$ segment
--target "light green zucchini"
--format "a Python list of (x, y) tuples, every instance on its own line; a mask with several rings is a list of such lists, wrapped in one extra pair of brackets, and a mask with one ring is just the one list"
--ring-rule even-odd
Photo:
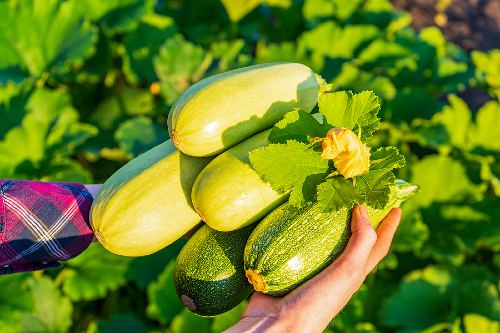
[(261, 179), (249, 162), (248, 153), (257, 148), (269, 145), (268, 137), (270, 130), (266, 130), (244, 141), (213, 159), (200, 173), (193, 186), (191, 197), (195, 209), (205, 222), (214, 229), (221, 231), (230, 231), (238, 229), (257, 221), (287, 199), (288, 193), (280, 193), (272, 189), (271, 185)]
[(103, 184), (93, 204), (91, 212), (91, 221), (96, 237), (106, 249), (116, 254), (126, 256), (141, 256), (153, 253), (172, 243), (198, 224), (201, 220), (192, 207), (190, 195), (192, 186), (196, 177), (210, 159), (206, 158), (196, 158), (180, 153), (174, 146), (170, 140), (168, 140), (132, 160), (117, 171)]
[(317, 76), (311, 69), (304, 65), (296, 63), (266, 63), (242, 68), (211, 76), (195, 84), (185, 91), (174, 104), (169, 114), (168, 121), (169, 132), (174, 143), (180, 151), (192, 156), (209, 156), (217, 154), (223, 151), (254, 134), (272, 126), (282, 118), (285, 113), (295, 108), (310, 112), (317, 103), (321, 80)]

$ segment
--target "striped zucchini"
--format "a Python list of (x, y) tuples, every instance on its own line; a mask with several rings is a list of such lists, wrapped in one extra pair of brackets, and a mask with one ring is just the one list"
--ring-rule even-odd
[[(329, 212), (323, 212), (318, 204), (314, 203), (300, 208), (295, 208), (286, 203), (276, 209), (263, 219), (252, 233), (246, 245), (244, 257), (246, 276), (253, 285), (255, 290), (275, 296), (280, 296), (289, 292), (318, 273), (339, 256), (346, 246), (350, 236), (350, 210), (346, 209)], [(398, 180), (392, 190), (390, 200), (384, 209), (376, 210), (368, 207), (368, 214), (372, 224), (375, 228), (393, 207), (397, 207), (404, 201), (414, 194), (418, 187)]]
[(178, 295), (182, 302), (194, 313), (205, 316), (214, 316), (230, 310), (250, 295), (253, 289), (246, 279), (243, 267), (243, 253), (246, 242), (254, 226), (250, 226), (233, 232), (220, 232), (212, 229), (204, 224), (189, 240), (182, 249), (177, 258), (174, 274), (174, 284)]

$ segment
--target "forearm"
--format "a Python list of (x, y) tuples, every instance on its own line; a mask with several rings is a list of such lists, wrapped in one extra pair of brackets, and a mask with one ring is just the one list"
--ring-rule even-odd
[(84, 185), (76, 183), (45, 182), (14, 180), (0, 179), (0, 245), (4, 251), (0, 252), (0, 274), (5, 274), (51, 268), (60, 266), (60, 261), (68, 260), (78, 255), (88, 247), (94, 237), (89, 218), (92, 202), (101, 185)]

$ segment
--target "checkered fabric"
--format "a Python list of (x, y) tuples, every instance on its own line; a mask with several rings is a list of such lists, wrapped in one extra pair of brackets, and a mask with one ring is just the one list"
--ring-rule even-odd
[(5, 180), (0, 179), (0, 274), (31, 271), (56, 267), (61, 265), (58, 261), (67, 260), (76, 256), (88, 247), (93, 238), (93, 233), (89, 225), (89, 214), (92, 202), (92, 196), (83, 185), (74, 183), (37, 182), (31, 181)]

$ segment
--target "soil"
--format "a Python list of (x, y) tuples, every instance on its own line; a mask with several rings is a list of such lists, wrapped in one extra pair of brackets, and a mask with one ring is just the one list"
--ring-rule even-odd
[[(464, 49), (469, 51), (474, 49), (485, 50), (500, 48), (500, 0), (451, 0), (449, 5), (444, 12), (447, 18), (445, 23), (440, 26), (447, 40), (460, 46)], [(437, 0), (393, 0), (394, 5), (398, 8), (408, 11), (412, 14), (413, 20), (412, 25), (418, 30), (430, 26), (436, 26), (435, 18), (438, 13), (436, 9)]]
[[(500, 48), (500, 0), (451, 0), (449, 5), (444, 12), (444, 19), (439, 26), (448, 41), (458, 45), (467, 51), (478, 50), (486, 51), (491, 49)], [(413, 18), (412, 26), (417, 30), (430, 26), (438, 26), (439, 19), (436, 20), (437, 11), (436, 6), (439, 0), (393, 0), (394, 7), (410, 12)], [(476, 110), (491, 98), (482, 90), (471, 87), (457, 94), (468, 103), (472, 110)]]

